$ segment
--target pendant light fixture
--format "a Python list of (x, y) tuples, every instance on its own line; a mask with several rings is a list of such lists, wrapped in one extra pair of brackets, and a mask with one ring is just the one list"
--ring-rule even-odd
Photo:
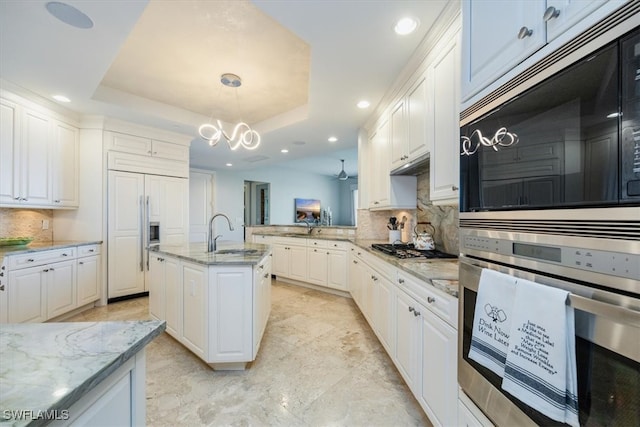
[(344, 168), (344, 159), (341, 159), (342, 165), (342, 169), (340, 173), (338, 174), (337, 178), (342, 181), (343, 181), (347, 180), (349, 176), (348, 175), (345, 171)]
[[(254, 130), (245, 122), (240, 122), (236, 124), (231, 135), (224, 131), (220, 120), (216, 120), (216, 124), (208, 123), (202, 124), (198, 130), (199, 134), (203, 139), (207, 140), (212, 147), (216, 146), (223, 136), (232, 151), (241, 146), (248, 150), (254, 150), (259, 146), (261, 138), (258, 132)], [(226, 73), (221, 75), (220, 81), (225, 86), (235, 88), (241, 86), (242, 82), (240, 77), (231, 73)]]

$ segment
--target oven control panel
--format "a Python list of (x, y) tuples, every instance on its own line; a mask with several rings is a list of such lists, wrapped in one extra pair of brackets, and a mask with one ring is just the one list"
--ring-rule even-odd
[(474, 251), (490, 253), (510, 257), (533, 260), (538, 262), (549, 263), (563, 266), (636, 280), (640, 280), (640, 255), (573, 247), (524, 242), (518, 242), (511, 240), (479, 236), (463, 236), (463, 248)]

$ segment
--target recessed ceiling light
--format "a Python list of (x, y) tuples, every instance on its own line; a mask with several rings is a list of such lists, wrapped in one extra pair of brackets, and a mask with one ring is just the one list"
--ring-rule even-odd
[(52, 98), (57, 101), (65, 103), (69, 103), (70, 101), (71, 100), (67, 97), (66, 96), (57, 94), (58, 95), (53, 95)]
[(49, 13), (59, 20), (74, 27), (82, 29), (88, 29), (93, 27), (93, 21), (85, 14), (73, 6), (60, 2), (46, 2), (46, 8)]
[(334, 142), (338, 141), (338, 138), (334, 136), (332, 136), (328, 138), (329, 143), (330, 142)]
[(226, 163), (226, 166), (229, 167), (230, 167), (234, 165), (231, 163)]
[(287, 153), (290, 151), (287, 149), (283, 149), (282, 148), (281, 153)]
[(369, 101), (363, 100), (362, 100), (357, 103), (357, 107), (361, 109), (365, 109), (369, 107), (370, 105)]
[(610, 118), (614, 118), (618, 117), (622, 115), (622, 113), (615, 112), (610, 114), (609, 114), (605, 117)]
[(405, 17), (398, 20), (394, 28), (395, 32), (400, 35), (407, 35), (415, 31), (419, 23), (417, 19), (409, 17)]

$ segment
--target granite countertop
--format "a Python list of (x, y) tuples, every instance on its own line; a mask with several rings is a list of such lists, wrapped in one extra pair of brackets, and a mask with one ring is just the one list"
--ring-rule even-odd
[(298, 233), (292, 232), (254, 232), (253, 235), (273, 236), (278, 237), (286, 237), (303, 238), (324, 240), (345, 241), (353, 242), (355, 238), (354, 236), (344, 235), (324, 235), (316, 232), (308, 235), (306, 231)]
[[(205, 265), (256, 265), (272, 252), (269, 245), (238, 242), (218, 242), (217, 252), (207, 253), (206, 243), (197, 243), (181, 246), (158, 245), (150, 247), (150, 252), (154, 252), (171, 256), (188, 261)], [(227, 251), (236, 251), (238, 250), (249, 250), (249, 253), (224, 253)]]
[(380, 241), (374, 240), (366, 240), (356, 239), (353, 243), (367, 252), (404, 271), (448, 294), (457, 298), (458, 296), (458, 259), (433, 259), (429, 260), (411, 259), (399, 259), (376, 250), (370, 246), (374, 243), (381, 243)]
[(79, 246), (101, 244), (102, 240), (83, 241), (57, 240), (48, 242), (33, 242), (27, 245), (5, 246), (0, 247), (0, 264), (2, 264), (4, 257), (13, 255), (58, 249), (62, 249)]
[[(163, 321), (134, 321), (130, 322), (101, 322), (4, 324), (0, 325), (0, 417), (5, 416), (5, 411), (17, 410), (32, 411), (36, 414), (40, 411), (68, 410), (73, 404), (138, 352), (153, 339), (164, 331), (167, 324)], [(44, 424), (44, 419), (34, 420), (8, 420), (14, 426)], [(0, 420), (3, 425), (7, 420)]]

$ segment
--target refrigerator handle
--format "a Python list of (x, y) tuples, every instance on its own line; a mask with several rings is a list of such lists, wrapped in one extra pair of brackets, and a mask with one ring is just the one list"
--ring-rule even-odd
[(146, 240), (147, 251), (145, 252), (147, 253), (146, 266), (147, 271), (149, 271), (149, 249), (148, 249), (150, 242), (150, 234), (149, 236), (150, 230), (150, 198), (148, 195), (146, 198), (146, 222), (145, 227), (147, 239)]
[(139, 200), (140, 206), (139, 205), (140, 221), (140, 258), (140, 271), (144, 272), (144, 213), (143, 196), (140, 196)]

